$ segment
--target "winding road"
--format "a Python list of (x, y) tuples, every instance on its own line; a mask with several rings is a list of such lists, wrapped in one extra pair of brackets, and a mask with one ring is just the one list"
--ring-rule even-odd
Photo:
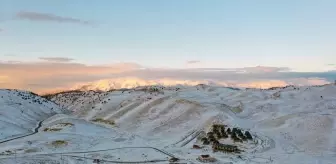
[[(101, 159), (102, 162), (113, 163), (126, 163), (130, 164), (137, 163), (151, 163), (164, 162), (168, 162), (168, 160), (156, 160), (140, 161), (114, 161)], [(78, 158), (85, 159), (93, 160), (97, 158), (91, 158), (78, 156), (64, 155), (66, 157)]]
[(15, 137), (1, 141), (0, 140), (0, 144), (8, 142), (14, 140), (27, 137), (35, 134), (38, 133), (38, 132), (41, 127), (44, 120), (39, 122), (37, 127), (34, 128), (33, 132), (32, 132), (28, 134), (16, 137)]
[[(153, 147), (121, 147), (119, 148), (103, 149), (99, 150), (87, 151), (81, 151), (65, 152), (49, 153), (39, 153), (41, 154), (36, 153), (33, 155), (58, 155), (73, 154), (77, 154), (90, 153), (94, 153), (108, 151), (122, 149), (153, 149), (157, 151), (170, 157), (174, 157), (177, 158), (172, 154), (157, 148)], [(24, 153), (23, 155), (25, 156)], [(17, 155), (16, 157), (18, 157)]]
[[(153, 147), (120, 147), (122, 148), (105, 149), (101, 150), (87, 151), (69, 152), (53, 153), (34, 154), (31, 154), (30, 157), (33, 156), (47, 156), (60, 155), (66, 157), (78, 158), (87, 159), (93, 160), (94, 158), (85, 157), (73, 155), (75, 154), (94, 153), (108, 151), (122, 149), (153, 149), (172, 158), (177, 158), (172, 154), (157, 148)], [(164, 162), (168, 162), (168, 160), (166, 159), (159, 160), (161, 159), (154, 160), (136, 161), (113, 161), (109, 160), (101, 159), (102, 162), (113, 163), (151, 163)], [(22, 154), (22, 156), (14, 155), (16, 156), (8, 156), (4, 158), (0, 158), (1, 159), (26, 158), (27, 156), (26, 154)]]
[[(120, 147), (122, 148), (117, 148), (100, 150), (90, 151), (75, 152), (71, 152), (53, 153), (35, 154), (33, 155), (35, 156), (44, 155), (48, 156), (53, 155), (61, 155), (71, 157), (83, 158), (84, 157), (68, 155), (66, 154), (77, 154), (90, 153), (108, 151), (120, 149), (125, 149), (130, 148), (137, 149), (142, 148), (153, 149), (172, 158), (176, 158), (174, 155), (163, 150), (153, 147)], [(40, 128), (41, 128), (44, 121), (45, 120), (41, 121), (40, 121), (37, 126), (33, 129), (33, 132), (21, 136), (15, 137), (1, 141), (0, 144), (15, 140), (27, 137), (35, 134), (38, 133)], [(157, 160), (139, 161), (115, 161), (103, 160), (101, 161), (112, 163), (149, 163), (164, 162), (169, 160)], [(11, 156), (5, 158), (18, 158), (18, 156), (16, 154), (15, 157), (11, 157)], [(92, 159), (90, 158), (84, 158), (87, 159)]]

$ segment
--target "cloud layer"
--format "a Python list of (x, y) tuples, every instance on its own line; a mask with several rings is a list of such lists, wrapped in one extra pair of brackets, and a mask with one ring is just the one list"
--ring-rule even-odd
[(66, 58), (55, 57), (53, 58), (43, 58), (44, 61), (30, 63), (22, 62), (0, 62), (0, 88), (15, 88), (35, 91), (40, 93), (57, 89), (68, 89), (78, 84), (86, 84), (95, 81), (107, 79), (124, 79), (121, 81), (133, 81), (136, 79), (134, 83), (143, 83), (158, 82), (168, 84), (176, 84), (185, 82), (190, 84), (203, 83), (214, 83), (226, 86), (255, 87), (266, 87), (281, 86), (289, 84), (295, 84), (314, 85), (323, 84), (336, 78), (336, 72), (306, 73), (288, 72), (289, 68), (260, 66), (256, 67), (234, 68), (202, 68), (178, 69), (146, 68), (134, 63), (116, 63), (109, 65), (95, 65), (91, 66), (79, 63), (70, 62), (73, 60)]
[(192, 61), (187, 61), (187, 64), (193, 64), (200, 63), (200, 61), (198, 60), (190, 60)]
[(136, 64), (124, 63), (120, 63), (112, 65), (106, 66), (90, 66), (78, 63), (74, 63), (50, 62), (36, 62), (32, 63), (16, 62), (0, 62), (0, 76), (1, 74), (0, 88), (15, 88), (31, 90), (39, 92), (45, 90), (57, 88), (64, 88), (69, 87), (78, 82), (87, 82), (100, 79), (105, 78), (112, 74), (117, 74), (122, 72), (131, 70), (140, 67)]
[(87, 25), (91, 24), (91, 22), (84, 20), (79, 19), (70, 17), (66, 17), (58, 16), (53, 14), (47, 13), (43, 13), (27, 11), (21, 11), (17, 13), (16, 12), (15, 18), (17, 19), (35, 21), (42, 21), (49, 22), (66, 23), (71, 23)]
[(38, 59), (50, 62), (69, 62), (75, 60), (71, 58), (59, 57), (41, 57)]

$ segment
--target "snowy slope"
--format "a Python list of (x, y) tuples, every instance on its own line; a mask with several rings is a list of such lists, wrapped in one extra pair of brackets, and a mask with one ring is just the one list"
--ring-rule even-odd
[[(262, 90), (258, 89), (240, 89), (206, 85), (188, 86), (181, 85), (168, 87), (160, 86), (138, 87), (133, 89), (127, 89), (104, 92), (88, 91), (73, 91), (45, 96), (60, 106), (33, 95), (28, 92), (1, 90), (1, 120), (7, 120), (1, 124), (6, 137), (25, 133), (34, 128), (39, 121), (44, 120), (38, 132), (33, 135), (0, 144), (0, 163), (13, 164), (22, 163), (90, 163), (93, 159), (98, 158), (112, 163), (125, 162), (146, 163), (168, 163), (168, 159), (175, 157), (179, 158), (181, 163), (202, 163), (195, 159), (202, 154), (208, 154), (217, 159), (217, 163), (257, 164), (270, 163), (280, 164), (285, 163), (313, 164), (317, 163), (332, 164), (336, 159), (336, 86), (332, 85), (309, 87), (296, 87), (292, 86)], [(226, 139), (220, 141), (229, 144), (234, 144), (244, 151), (240, 154), (213, 152), (210, 146), (202, 145), (200, 139), (210, 130), (213, 123), (221, 123), (231, 127), (237, 127), (245, 131), (249, 130), (253, 136), (253, 140), (241, 143)], [(55, 114), (63, 112), (59, 108), (69, 109), (72, 113), (68, 115), (62, 114)], [(203, 149), (193, 149), (193, 144), (201, 145)]]
[[(69, 113), (68, 111), (64, 111), (52, 102), (46, 99), (29, 92), (13, 90), (0, 90), (0, 119), (1, 133), (4, 137), (0, 141), (0, 164), (25, 164), (48, 163), (63, 164), (70, 163), (91, 163), (93, 158), (99, 158), (111, 161), (140, 162), (153, 161), (167, 163), (168, 159), (173, 156), (149, 145), (147, 140), (133, 134), (123, 131), (112, 125), (107, 126), (103, 124), (90, 122), (60, 113)], [(37, 129), (37, 133), (32, 132)], [(38, 126), (40, 122), (42, 126)]]
[[(98, 158), (113, 161), (128, 161), (132, 162), (151, 161), (155, 160), (160, 161), (166, 161), (170, 156), (161, 152), (156, 149), (149, 146), (146, 140), (138, 136), (120, 130), (112, 126), (108, 128), (98, 124), (94, 124), (81, 119), (61, 114), (57, 114), (45, 120), (40, 132), (34, 135), (1, 144), (0, 151), (0, 163), (26, 163), (28, 160), (31, 164), (40, 162), (54, 163), (77, 163), (75, 162), (83, 163), (84, 157), (89, 158)], [(92, 160), (87, 159), (86, 163), (92, 162)]]
[[(118, 128), (146, 138), (151, 145), (167, 149), (187, 158), (195, 158), (195, 152), (189, 148), (194, 141), (176, 149), (176, 143), (189, 134), (195, 134), (200, 131), (205, 130), (214, 122), (221, 122), (228, 125), (245, 129), (249, 129), (259, 136), (260, 141), (267, 143), (267, 146), (263, 145), (244, 155), (248, 161), (258, 163), (266, 163), (272, 161), (276, 163), (286, 160), (290, 163), (306, 163), (319, 161), (323, 163), (330, 163), (335, 160), (336, 150), (336, 121), (336, 86), (330, 85), (311, 87), (296, 87), (292, 86), (280, 88), (274, 88), (266, 90), (254, 89), (239, 90), (232, 88), (219, 87), (204, 85), (200, 85), (193, 87), (142, 87), (134, 89), (120, 91), (100, 92), (89, 91), (85, 92), (72, 92), (53, 95), (51, 99), (61, 106), (73, 111), (74, 116), (88, 120), (101, 119), (115, 121)], [(238, 159), (230, 160), (239, 163)]]
[(39, 122), (57, 113), (62, 113), (62, 112), (57, 105), (51, 102), (46, 99), (29, 92), (14, 90), (0, 90), (0, 141), (2, 141), (12, 137), (23, 135), (32, 132)]

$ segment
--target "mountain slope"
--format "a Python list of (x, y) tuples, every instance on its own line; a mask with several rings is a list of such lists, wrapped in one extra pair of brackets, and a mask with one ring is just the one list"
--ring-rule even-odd
[(297, 156), (314, 156), (318, 158), (333, 158), (336, 147), (335, 137), (336, 123), (336, 86), (330, 85), (311, 87), (296, 87), (292, 86), (265, 90), (256, 89), (238, 90), (230, 88), (217, 87), (205, 85), (200, 85), (193, 87), (162, 87), (154, 86), (120, 91), (100, 92), (89, 91), (85, 92), (72, 92), (53, 95), (52, 100), (64, 107), (72, 110), (74, 115), (88, 120), (101, 119), (115, 121), (119, 128), (149, 138), (153, 145), (172, 145), (183, 137), (196, 131), (205, 130), (214, 122), (221, 122), (231, 126), (236, 126), (256, 132), (262, 136), (269, 137), (276, 143), (265, 150), (257, 150), (261, 152), (267, 151), (263, 155), (279, 158), (286, 158), (278, 154), (297, 154), (288, 156), (286, 160), (295, 160)]
[[(38, 158), (45, 161), (62, 161), (62, 163), (77, 163), (90, 162), (96, 158), (103, 159), (113, 162), (147, 162), (168, 163), (168, 158), (177, 157), (183, 163), (202, 163), (195, 158), (202, 154), (208, 154), (216, 159), (219, 163), (256, 164), (269, 163), (282, 164), (284, 160), (288, 163), (316, 163), (331, 164), (335, 162), (336, 143), (334, 139), (336, 135), (336, 85), (331, 85), (308, 87), (299, 87), (291, 86), (264, 90), (258, 89), (241, 89), (204, 85), (195, 86), (150, 86), (104, 92), (88, 91), (70, 91), (46, 96), (62, 108), (70, 110), (72, 116), (57, 114), (49, 118), (49, 116), (62, 111), (52, 109), (55, 105), (42, 98), (36, 97), (28, 101), (26, 94), (35, 97), (31, 93), (25, 92), (2, 90), (2, 101), (4, 114), (11, 118), (6, 121), (16, 125), (18, 130), (15, 134), (33, 127), (38, 121), (46, 119), (43, 123), (40, 131), (36, 134), (1, 144), (0, 151), (0, 163), (17, 163), (17, 154), (21, 157), (19, 163), (28, 163), (25, 161), (32, 160), (35, 164)], [(242, 150), (240, 154), (216, 152), (211, 150), (213, 145), (206, 145), (202, 140), (214, 130), (214, 124), (223, 124), (229, 128), (251, 133), (252, 140), (240, 141), (234, 140), (231, 133), (231, 138), (217, 138), (222, 143), (234, 145)], [(22, 115), (20, 109), (25, 109), (23, 113), (29, 113)], [(27, 108), (19, 106), (23, 103)], [(199, 149), (193, 145), (200, 145)], [(39, 114), (32, 112), (37, 110)], [(7, 127), (4, 131), (10, 131)]]
[(37, 125), (41, 121), (57, 113), (62, 113), (63, 111), (59, 109), (57, 105), (51, 102), (44, 98), (38, 96), (30, 92), (14, 90), (0, 90), (0, 141), (6, 139), (16, 136), (19, 136), (31, 132)]
[[(91, 158), (103, 158), (116, 161), (131, 161), (131, 162), (155, 160), (160, 161), (167, 161), (170, 156), (159, 151), (161, 150), (149, 147), (146, 140), (140, 137), (122, 131), (112, 126), (107, 127), (101, 124), (90, 122), (67, 115), (70, 112), (61, 109), (54, 103), (33, 93), (24, 91), (12, 90), (0, 90), (0, 126), (1, 130), (0, 147), (0, 163), (11, 164), (61, 163), (67, 164), (78, 163), (78, 159), (87, 163), (92, 162)], [(89, 157), (89, 159), (83, 158), (83, 154)], [(110, 153), (115, 155), (109, 155)]]

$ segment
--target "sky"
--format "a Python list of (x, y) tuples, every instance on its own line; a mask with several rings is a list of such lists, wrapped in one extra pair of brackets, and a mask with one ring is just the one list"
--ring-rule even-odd
[[(35, 69), (50, 70), (52, 74), (58, 73), (62, 76), (67, 73), (60, 71), (65, 65), (78, 70), (73, 75), (83, 72), (80, 78), (74, 76), (74, 82), (80, 82), (94, 80), (110, 77), (117, 70), (109, 70), (115, 68), (129, 69), (174, 70), (176, 75), (181, 70), (201, 71), (219, 69), (227, 73), (227, 69), (241, 70), (246, 68), (266, 72), (270, 70), (277, 72), (287, 72), (286, 77), (301, 78), (324, 78), (328, 76), (328, 80), (332, 80), (336, 69), (336, 0), (284, 0), (280, 1), (258, 0), (253, 1), (245, 0), (226, 1), (222, 0), (123, 0), (59, 0), (55, 1), (33, 0), (0, 0), (0, 70), (0, 87), (12, 87), (27, 88), (27, 78), (34, 81), (39, 81), (47, 75), (42, 70), (37, 74), (26, 70)], [(84, 78), (91, 76), (92, 69), (96, 71), (102, 69), (106, 74), (98, 78)], [(21, 76), (28, 76), (22, 80), (14, 77), (13, 72)], [(20, 85), (13, 86), (8, 84), (19, 81)], [(273, 78), (275, 75), (264, 78)], [(200, 74), (199, 79), (204, 78)], [(50, 87), (55, 87), (49, 83)]]

